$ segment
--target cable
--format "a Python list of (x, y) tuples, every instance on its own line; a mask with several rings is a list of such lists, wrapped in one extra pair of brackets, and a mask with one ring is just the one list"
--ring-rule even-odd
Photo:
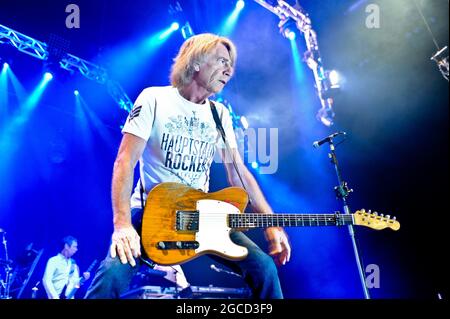
[(440, 50), (440, 48), (434, 35), (421, 9), (420, 10), (420, 6), (418, 5), (416, 0), (414, 0), (414, 3), (426, 26), (437, 49), (438, 50)]

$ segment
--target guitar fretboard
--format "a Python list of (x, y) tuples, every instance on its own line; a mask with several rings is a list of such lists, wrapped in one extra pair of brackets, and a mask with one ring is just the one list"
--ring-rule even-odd
[(351, 214), (265, 214), (245, 213), (243, 214), (229, 214), (228, 219), (229, 227), (234, 228), (247, 228), (270, 227), (290, 227), (313, 226), (330, 226), (353, 225), (353, 219)]

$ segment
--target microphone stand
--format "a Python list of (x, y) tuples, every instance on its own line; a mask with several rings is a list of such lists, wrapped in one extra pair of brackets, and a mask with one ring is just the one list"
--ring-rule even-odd
[(5, 282), (4, 295), (0, 296), (0, 299), (11, 299), (11, 296), (9, 295), (10, 291), (11, 281), (10, 283), (11, 277), (11, 271), (12, 269), (9, 264), (8, 248), (7, 243), (6, 236), (6, 232), (3, 232), (3, 236), (2, 243), (4, 247), (5, 259), (6, 264), (5, 265)]
[[(338, 163), (332, 138), (330, 138), (328, 142), (330, 147), (330, 152), (328, 155), (331, 161), (334, 166), (339, 186), (335, 186), (334, 189), (337, 197), (341, 199), (343, 203), (344, 214), (351, 214), (347, 199), (350, 192), (353, 192), (353, 189), (349, 189), (346, 182), (342, 179), (341, 172)], [(365, 299), (370, 299), (369, 291), (366, 285), (366, 279), (364, 270), (362, 260), (360, 256), (358, 247), (355, 235), (355, 231), (352, 225), (348, 225), (349, 232), (351, 239), (357, 265), (361, 282), (363, 288), (364, 294)]]

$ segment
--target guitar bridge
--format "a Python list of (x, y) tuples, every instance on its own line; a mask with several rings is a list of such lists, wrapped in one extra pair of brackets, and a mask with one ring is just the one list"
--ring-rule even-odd
[(197, 211), (183, 211), (180, 210), (176, 211), (176, 224), (175, 226), (177, 231), (185, 231), (194, 232), (198, 231), (199, 225), (199, 212)]

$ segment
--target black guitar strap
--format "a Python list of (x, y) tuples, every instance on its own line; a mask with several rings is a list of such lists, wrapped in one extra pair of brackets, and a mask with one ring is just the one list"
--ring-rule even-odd
[[(235, 158), (231, 150), (231, 148), (227, 140), (224, 129), (222, 125), (216, 108), (213, 102), (209, 101), (213, 117), (216, 124), (217, 129), (220, 133), (223, 141), (225, 145), (227, 151), (233, 163), (233, 165), (236, 171), (242, 185), (245, 190), (247, 191), (247, 189), (237, 165)], [(251, 204), (251, 199), (249, 196), (249, 201)]]
[(141, 178), (139, 178), (140, 186), (140, 191), (141, 207), (143, 211), (144, 209), (144, 201), (143, 199), (144, 189)]

